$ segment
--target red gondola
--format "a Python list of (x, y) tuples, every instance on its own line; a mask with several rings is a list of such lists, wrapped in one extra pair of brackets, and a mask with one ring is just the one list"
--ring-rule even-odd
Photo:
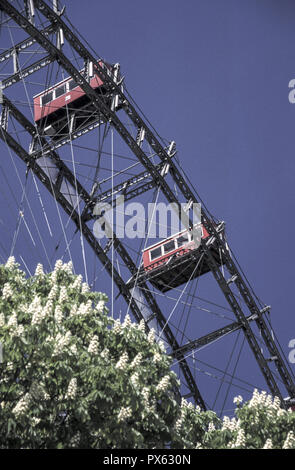
[[(196, 242), (193, 238), (192, 232), (185, 230), (178, 233), (147, 248), (143, 252), (143, 264), (145, 271), (152, 270), (167, 262), (171, 256), (179, 257), (187, 253), (191, 250), (196, 249)], [(201, 238), (204, 239), (208, 237), (208, 233), (204, 227), (200, 225), (199, 229), (201, 233)]]
[[(194, 235), (191, 230), (184, 230), (143, 250), (143, 270), (146, 274), (145, 276), (149, 281), (153, 285), (162, 292), (165, 292), (189, 281), (206, 273), (210, 270), (208, 265), (202, 256), (202, 251), (200, 248), (200, 240), (209, 239), (209, 235), (205, 227), (200, 224), (195, 226)], [(222, 261), (218, 251), (215, 249), (213, 244), (210, 250), (217, 264), (221, 265)], [(221, 232), (223, 234), (223, 227)]]
[[(70, 77), (34, 96), (34, 119), (40, 131), (45, 134), (51, 136), (53, 140), (57, 140), (70, 133), (89, 125), (97, 119), (97, 113), (90, 100), (80, 86)], [(107, 97), (109, 92), (101, 79), (94, 73), (93, 77), (89, 79), (90, 86), (98, 93)], [(108, 74), (112, 74), (119, 65), (112, 66), (99, 61), (99, 65), (107, 70)], [(85, 76), (85, 69), (79, 72)]]

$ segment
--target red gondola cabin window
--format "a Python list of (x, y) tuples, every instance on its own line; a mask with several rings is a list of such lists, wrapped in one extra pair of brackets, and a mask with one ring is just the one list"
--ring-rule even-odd
[[(179, 256), (186, 254), (189, 250), (196, 249), (196, 245), (191, 232), (189, 231), (182, 231), (169, 238), (149, 247), (144, 250), (143, 255), (143, 263), (144, 269), (150, 270), (168, 261), (170, 255), (174, 255)], [(200, 231), (201, 238), (206, 238), (208, 235), (207, 231), (200, 225), (197, 227)]]

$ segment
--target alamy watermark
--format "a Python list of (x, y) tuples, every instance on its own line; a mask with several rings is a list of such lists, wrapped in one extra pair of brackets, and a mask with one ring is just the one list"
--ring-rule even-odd
[(288, 346), (291, 350), (289, 352), (288, 358), (290, 363), (293, 364), (295, 364), (295, 339), (291, 339), (289, 342)]
[[(175, 203), (167, 204), (163, 202), (151, 203), (144, 204), (139, 202), (132, 202), (126, 203), (124, 196), (120, 195), (114, 199), (112, 204), (104, 202), (98, 202), (93, 210), (93, 214), (96, 219), (93, 228), (94, 235), (97, 239), (101, 239), (105, 237), (112, 238), (114, 232), (117, 238), (127, 238), (131, 239), (140, 238), (166, 238), (184, 230), (192, 229), (194, 241), (200, 240), (201, 228), (201, 204), (197, 203), (188, 204), (184, 203), (179, 204)], [(190, 227), (190, 218), (194, 227)]]
[(291, 104), (294, 104), (295, 102), (295, 79), (291, 79), (289, 82), (288, 87), (290, 90), (288, 95), (288, 99)]

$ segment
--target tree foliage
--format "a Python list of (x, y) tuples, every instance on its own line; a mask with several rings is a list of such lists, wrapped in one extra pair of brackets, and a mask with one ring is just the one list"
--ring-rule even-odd
[(106, 307), (107, 298), (103, 293), (91, 292), (87, 284), (82, 282), (82, 276), (73, 275), (71, 265), (57, 261), (53, 272), (45, 274), (41, 265), (37, 266), (34, 276), (27, 278), (12, 257), (4, 266), (0, 266), (0, 338), (3, 348), (3, 361), (0, 366), (0, 447), (5, 448), (231, 448), (295, 447), (294, 431), (295, 427), (295, 415), (282, 410), (278, 401), (256, 391), (250, 403), (237, 407), (236, 418), (220, 420), (212, 411), (202, 412), (184, 399), (180, 404), (177, 400), (178, 379), (170, 367), (171, 361), (162, 342), (156, 342), (153, 329), (147, 335), (144, 322), (132, 323), (128, 314), (122, 322), (111, 318)]

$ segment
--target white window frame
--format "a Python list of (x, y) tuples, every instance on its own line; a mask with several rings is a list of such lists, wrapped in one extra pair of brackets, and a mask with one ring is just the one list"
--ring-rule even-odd
[(179, 249), (185, 246), (186, 245), (183, 245), (179, 246), (178, 244), (178, 240), (180, 237), (185, 235), (186, 233), (188, 238), (187, 244), (188, 243), (192, 242), (191, 241), (191, 234), (188, 232), (184, 232), (183, 234), (179, 235), (176, 239), (177, 244), (177, 248)]
[[(164, 255), (168, 255), (171, 252), (176, 250), (177, 249), (176, 244), (176, 240), (174, 237), (173, 239), (169, 239), (171, 240), (165, 242), (162, 246), (163, 248), (162, 250)], [(174, 248), (171, 250), (167, 252), (165, 252), (164, 246), (169, 243), (173, 241), (174, 243)]]
[(67, 82), (63, 84), (65, 87), (65, 91), (58, 97), (56, 97), (56, 89), (60, 87), (62, 85), (57, 86), (54, 90), (54, 99), (60, 98), (62, 96), (68, 92)]
[[(153, 262), (159, 258), (163, 256), (163, 245), (159, 245), (161, 246), (155, 247), (149, 250), (149, 257), (151, 262)], [(161, 252), (161, 254), (157, 257), (153, 259), (151, 259), (151, 252), (159, 248), (160, 248)]]
[[(47, 106), (50, 103), (56, 98), (54, 98), (55, 94), (55, 90), (53, 89), (54, 90), (49, 90), (48, 92), (43, 94), (40, 99), (41, 103), (41, 107)], [(46, 103), (44, 105), (43, 102), (43, 97), (47, 95), (47, 94), (51, 93), (52, 93), (52, 99)]]

